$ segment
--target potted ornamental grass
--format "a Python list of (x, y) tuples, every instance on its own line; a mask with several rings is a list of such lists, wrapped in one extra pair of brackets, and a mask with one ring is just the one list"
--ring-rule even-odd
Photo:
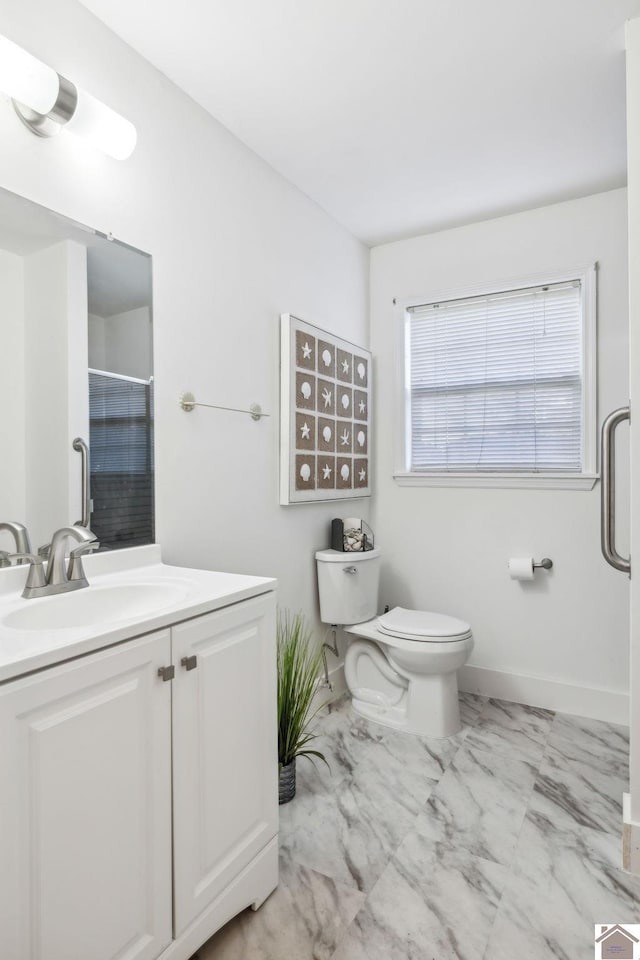
[(317, 758), (326, 763), (325, 755), (309, 746), (317, 735), (309, 731), (309, 725), (317, 710), (312, 711), (312, 704), (322, 661), (322, 647), (313, 641), (312, 631), (308, 626), (302, 613), (292, 615), (288, 612), (279, 611), (277, 622), (277, 650), (278, 684), (277, 698), (278, 718), (279, 786), (279, 804), (289, 802), (295, 795), (296, 757)]

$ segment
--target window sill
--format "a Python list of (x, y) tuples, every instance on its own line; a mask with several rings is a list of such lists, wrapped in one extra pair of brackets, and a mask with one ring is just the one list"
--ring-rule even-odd
[(397, 472), (392, 475), (399, 486), (414, 487), (446, 487), (536, 489), (579, 490), (592, 490), (599, 478), (599, 474), (507, 474), (477, 473), (473, 474), (461, 473), (425, 473)]

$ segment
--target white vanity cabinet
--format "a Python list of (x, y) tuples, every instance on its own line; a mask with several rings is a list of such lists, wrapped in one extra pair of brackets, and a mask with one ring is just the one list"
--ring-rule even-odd
[(269, 592), (0, 685), (0, 955), (3, 960), (184, 960), (236, 912), (251, 904), (258, 905), (277, 884), (277, 758), (275, 648), (275, 593)]

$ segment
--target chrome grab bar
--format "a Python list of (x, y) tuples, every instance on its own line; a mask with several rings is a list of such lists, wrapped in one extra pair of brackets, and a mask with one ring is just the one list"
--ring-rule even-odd
[(601, 547), (603, 555), (606, 561), (617, 570), (630, 574), (631, 570), (630, 558), (623, 558), (617, 551), (615, 547), (615, 431), (619, 424), (626, 420), (630, 420), (630, 407), (622, 407), (609, 414), (605, 419), (602, 425), (601, 438), (601, 462), (602, 468), (601, 491)]
[(82, 508), (82, 518), (76, 525), (88, 528), (90, 519), (90, 503), (89, 480), (89, 450), (85, 441), (82, 438), (78, 437), (73, 440), (73, 450), (81, 453), (81, 486)]

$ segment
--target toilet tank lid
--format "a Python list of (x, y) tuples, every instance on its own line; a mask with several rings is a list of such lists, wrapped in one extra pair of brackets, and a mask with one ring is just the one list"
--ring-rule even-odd
[(379, 628), (390, 635), (398, 635), (408, 637), (457, 638), (469, 634), (471, 629), (469, 624), (451, 616), (433, 612), (414, 610), (400, 607), (396, 607), (378, 618)]
[(320, 550), (316, 552), (315, 557), (316, 561), (326, 562), (345, 563), (350, 564), (378, 558), (381, 552), (378, 547), (368, 551), (349, 552), (330, 549)]

